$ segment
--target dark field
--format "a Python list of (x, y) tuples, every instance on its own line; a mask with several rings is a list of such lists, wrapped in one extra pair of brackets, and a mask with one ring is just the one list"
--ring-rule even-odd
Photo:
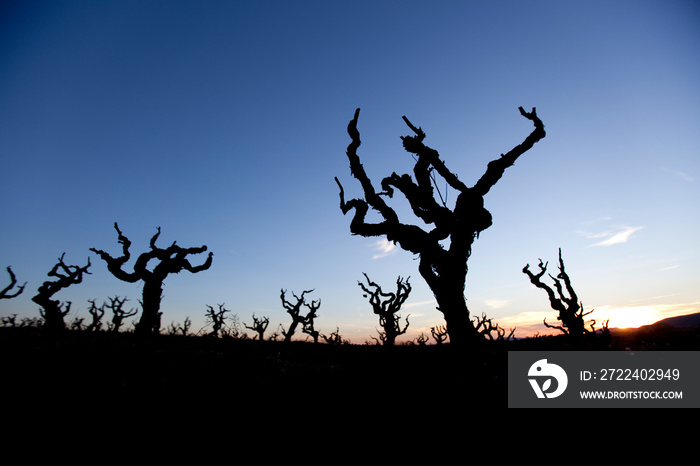
[[(219, 406), (238, 406), (244, 410), (279, 408), (330, 405), (351, 413), (354, 407), (379, 411), (409, 406), (415, 409), (435, 409), (436, 404), (458, 410), (469, 410), (480, 404), (494, 408), (505, 408), (507, 404), (507, 352), (512, 351), (581, 349), (570, 346), (563, 337), (545, 337), (506, 341), (484, 342), (473, 347), (459, 350), (448, 345), (408, 346), (333, 345), (296, 342), (289, 344), (281, 342), (159, 335), (144, 340), (129, 333), (96, 333), (67, 331), (57, 336), (46, 336), (37, 328), (0, 328), (0, 352), (2, 359), (1, 400), (16, 406), (52, 403), (111, 406), (135, 403), (152, 403), (154, 409), (212, 410)], [(660, 324), (626, 331), (612, 329), (609, 345), (597, 340), (585, 344), (588, 350), (700, 350), (700, 327), (681, 328)]]

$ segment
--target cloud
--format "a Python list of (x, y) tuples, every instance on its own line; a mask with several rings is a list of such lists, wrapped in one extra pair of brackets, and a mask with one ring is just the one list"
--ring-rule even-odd
[(542, 335), (553, 334), (559, 334), (558, 330), (547, 328), (543, 323), (545, 317), (549, 323), (552, 320), (556, 320), (555, 314), (551, 313), (554, 311), (546, 311), (544, 312), (523, 312), (515, 315), (496, 318), (498, 325), (506, 329), (515, 328), (515, 336), (521, 338), (528, 336), (532, 336), (536, 334)]
[(642, 229), (644, 227), (624, 227), (619, 231), (615, 232), (610, 236), (606, 239), (597, 243), (593, 244), (593, 246), (609, 246), (623, 243), (627, 242), (634, 233)]
[(509, 300), (499, 299), (486, 299), (483, 301), (485, 305), (493, 309), (499, 309), (504, 307), (508, 305), (509, 304)]
[(430, 300), (408, 303), (402, 306), (402, 310), (404, 308), (413, 307), (428, 306), (428, 305), (432, 306), (436, 306), (438, 302), (434, 299), (430, 299)]
[(385, 257), (390, 255), (396, 252), (396, 247), (395, 243), (391, 242), (384, 238), (377, 241), (374, 246), (374, 250), (379, 252), (371, 258), (376, 259)]
[(595, 243), (591, 245), (592, 247), (599, 246), (610, 246), (627, 242), (634, 233), (644, 228), (639, 226), (635, 227), (624, 226), (616, 229), (598, 233), (581, 233), (590, 239), (595, 239), (606, 238), (601, 241)]
[(401, 309), (403, 310), (407, 310), (411, 309), (414, 316), (419, 315), (423, 314), (415, 314), (415, 308), (426, 308), (426, 310), (431, 311), (435, 310), (437, 306), (437, 301), (433, 299), (424, 301), (409, 303), (404, 304)]
[(681, 171), (669, 169), (662, 167), (661, 169), (664, 171), (668, 172), (675, 175), (688, 182), (694, 182), (694, 178)]

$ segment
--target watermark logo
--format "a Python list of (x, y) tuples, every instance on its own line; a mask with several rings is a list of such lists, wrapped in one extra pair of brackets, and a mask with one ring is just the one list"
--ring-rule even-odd
[(561, 395), (566, 389), (568, 382), (568, 378), (566, 373), (560, 366), (547, 362), (547, 359), (542, 359), (535, 362), (530, 368), (528, 372), (529, 381), (538, 398), (555, 398)]

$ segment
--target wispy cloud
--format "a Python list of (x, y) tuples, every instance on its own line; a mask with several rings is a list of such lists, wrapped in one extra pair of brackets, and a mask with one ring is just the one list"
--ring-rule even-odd
[(594, 244), (591, 246), (609, 246), (617, 244), (626, 243), (631, 237), (634, 233), (642, 229), (644, 227), (624, 227), (619, 231), (613, 232), (604, 240)]
[(675, 294), (677, 293), (669, 293), (671, 294), (666, 294), (653, 296), (649, 297), (644, 297), (636, 299), (631, 300), (632, 303), (641, 302), (646, 302), (655, 300), (671, 298), (677, 295)]
[(417, 302), (407, 303), (401, 307), (405, 310), (407, 309), (424, 308), (429, 308), (429, 310), (433, 310), (436, 308), (437, 304), (436, 300), (433, 299), (424, 301)]
[(590, 239), (598, 239), (605, 238), (591, 245), (591, 247), (602, 246), (610, 246), (627, 242), (632, 236), (636, 232), (644, 228), (640, 226), (622, 226), (617, 228), (597, 233), (579, 232)]
[(486, 299), (483, 301), (485, 305), (493, 309), (498, 309), (503, 308), (509, 304), (509, 300), (499, 299)]
[(691, 176), (681, 171), (677, 170), (670, 169), (663, 167), (661, 169), (674, 175), (675, 175), (688, 182), (694, 182), (694, 178)]
[(378, 252), (371, 258), (376, 259), (385, 257), (390, 255), (396, 252), (396, 245), (392, 242), (389, 241), (385, 238), (377, 241), (375, 244), (373, 249)]
[(496, 319), (499, 326), (508, 329), (513, 328), (517, 329), (515, 333), (516, 337), (524, 337), (538, 334), (542, 335), (559, 333), (557, 330), (547, 328), (542, 324), (545, 318), (549, 321), (556, 319), (550, 311), (544, 312), (524, 312), (516, 315), (500, 317)]

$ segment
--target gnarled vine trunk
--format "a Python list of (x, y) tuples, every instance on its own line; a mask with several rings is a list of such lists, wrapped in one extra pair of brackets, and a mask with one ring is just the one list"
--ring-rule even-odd
[[(384, 236), (405, 250), (419, 255), (419, 272), (431, 289), (445, 320), (451, 343), (460, 345), (480, 337), (471, 319), (464, 295), (467, 272), (467, 263), (474, 240), (493, 223), (491, 215), (484, 207), (484, 197), (516, 159), (545, 136), (544, 126), (534, 111), (528, 112), (519, 107), (520, 114), (534, 123), (535, 129), (523, 142), (504, 155), (488, 163), (486, 171), (473, 187), (468, 187), (445, 166), (437, 151), (423, 144), (426, 135), (421, 128), (416, 128), (406, 117), (402, 118), (416, 135), (402, 137), (404, 149), (417, 157), (414, 169), (415, 182), (408, 173), (400, 176), (394, 173), (381, 181), (382, 192), (377, 192), (361, 164), (357, 151), (361, 143), (357, 124), (360, 108), (348, 125), (348, 134), (352, 138), (346, 153), (350, 162), (351, 173), (361, 184), (365, 198), (346, 200), (342, 184), (335, 178), (339, 188), (341, 212), (355, 211), (349, 227), (353, 234), (367, 237)], [(414, 214), (432, 228), (428, 231), (416, 225), (401, 223), (395, 209), (388, 206), (384, 199), (393, 197), (394, 190), (399, 190), (409, 203)], [(434, 198), (435, 173), (458, 193), (453, 209), (449, 208), (439, 192), (440, 200)], [(367, 223), (366, 216), (370, 207), (381, 215), (383, 220), (377, 223)]]
[[(127, 272), (122, 269), (123, 265), (131, 258), (129, 248), (131, 244), (130, 240), (124, 236), (115, 221), (114, 226), (118, 234), (118, 241), (122, 246), (122, 257), (112, 257), (106, 252), (93, 248), (89, 249), (96, 253), (107, 263), (108, 269), (116, 278), (131, 283), (143, 281), (142, 305), (143, 309), (141, 317), (136, 326), (135, 333), (144, 334), (158, 333), (160, 329), (161, 317), (160, 307), (164, 280), (170, 273), (178, 273), (183, 270), (195, 273), (208, 269), (212, 263), (213, 254), (210, 252), (205, 262), (199, 266), (192, 266), (185, 256), (192, 254), (197, 254), (207, 251), (207, 246), (188, 248), (183, 248), (174, 244), (164, 249), (155, 246), (156, 241), (160, 234), (160, 226), (150, 242), (151, 250), (140, 255), (134, 265), (134, 272)], [(156, 260), (157, 264), (150, 271), (147, 267), (150, 260)]]

